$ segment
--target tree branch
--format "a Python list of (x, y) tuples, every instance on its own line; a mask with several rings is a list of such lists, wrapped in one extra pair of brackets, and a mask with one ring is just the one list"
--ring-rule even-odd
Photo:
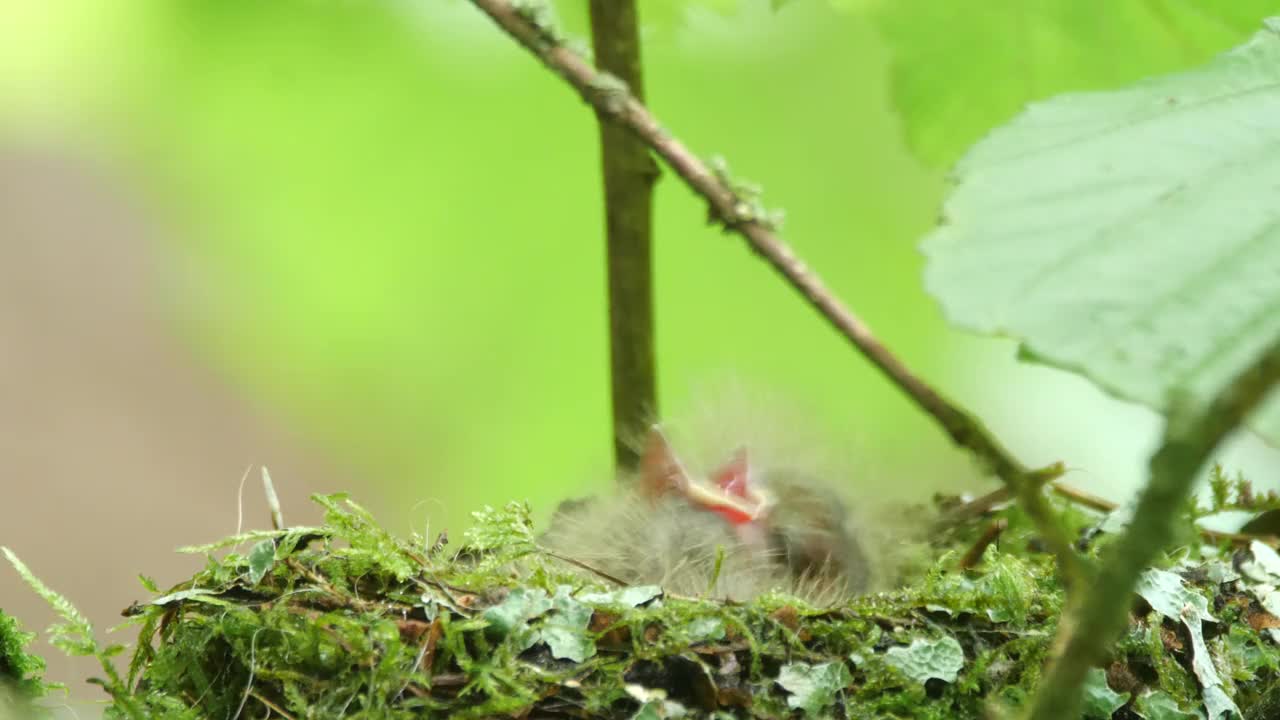
[[(992, 492), (968, 502), (943, 516), (937, 524), (938, 529), (945, 530), (983, 515), (1009, 500), (1008, 487), (1002, 487)], [(1058, 481), (1048, 483), (1049, 491), (1071, 503), (1105, 514), (1118, 510), (1119, 504)], [(1273, 546), (1277, 544), (1277, 537), (1267, 532), (1249, 532), (1242, 530), (1238, 532), (1220, 531), (1198, 526), (1197, 530), (1203, 539), (1212, 543), (1229, 543), (1237, 545), (1246, 545), (1254, 541), (1260, 541)]]
[(1176, 401), (1170, 409), (1161, 447), (1150, 459), (1150, 479), (1141, 496), (1130, 526), (1112, 548), (1090, 592), (1070, 615), (1064, 615), (1059, 632), (1060, 656), (1053, 662), (1034, 699), (1029, 719), (1040, 720), (1079, 716), (1081, 690), (1087, 671), (1103, 660), (1105, 651), (1124, 628), (1139, 575), (1174, 536), (1174, 523), (1200, 469), (1221, 442), (1266, 398), (1269, 389), (1280, 382), (1280, 339), (1276, 340), (1251, 366), (1237, 376), (1208, 405)]
[[(652, 189), (659, 171), (646, 146), (625, 129), (600, 112), (599, 119), (606, 216), (612, 404), (616, 465), (621, 469), (635, 469), (640, 459), (634, 440), (642, 437), (657, 415), (651, 272), (651, 227)], [(599, 69), (619, 78), (639, 101), (644, 99), (640, 42), (635, 0), (590, 0), (590, 12), (594, 52)]]
[(559, 42), (553, 30), (539, 24), (530, 14), (516, 9), (509, 0), (471, 0), (474, 4), (569, 84), (601, 115), (623, 127), (660, 156), (691, 188), (708, 202), (711, 214), (729, 230), (737, 233), (824, 317), (835, 327), (854, 347), (936, 421), (956, 444), (971, 451), (1010, 488), (1056, 558), (1069, 583), (1085, 577), (1083, 562), (1074, 551), (1066, 531), (1042, 493), (1042, 483), (1005, 449), (975, 416), (951, 402), (915, 375), (875, 337), (868, 327), (850, 311), (764, 222), (741, 210), (744, 201), (701, 160), (662, 127), (642, 103), (616, 78), (596, 71), (590, 64)]

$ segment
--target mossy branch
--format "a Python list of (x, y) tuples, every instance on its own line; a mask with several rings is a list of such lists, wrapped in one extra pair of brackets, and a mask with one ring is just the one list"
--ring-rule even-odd
[[(657, 415), (651, 269), (651, 241), (652, 189), (659, 171), (646, 146), (604, 112), (598, 112), (606, 214), (612, 404), (616, 464), (622, 469), (635, 469), (640, 457), (633, 440), (642, 437)], [(636, 0), (590, 0), (590, 13), (594, 52), (599, 70), (619, 79), (636, 99), (643, 99), (643, 78)]]
[(1217, 397), (1207, 404), (1182, 398), (1170, 408), (1161, 447), (1150, 459), (1150, 480), (1142, 493), (1131, 524), (1106, 558), (1089, 593), (1060, 624), (1058, 647), (1063, 648), (1059, 657), (1054, 661), (1036, 697), (1028, 718), (1038, 720), (1079, 716), (1081, 692), (1087, 671), (1103, 660), (1103, 654), (1124, 627), (1139, 575), (1174, 536), (1174, 526), (1200, 468), (1223, 440), (1267, 397), (1269, 389), (1280, 382), (1280, 337), (1251, 366), (1237, 376)]
[(1042, 493), (1042, 482), (1007, 450), (973, 414), (943, 396), (913, 372), (873, 335), (870, 330), (774, 232), (768, 219), (742, 212), (743, 200), (723, 178), (662, 127), (633, 91), (610, 74), (598, 72), (590, 63), (559, 41), (557, 34), (539, 25), (534, 17), (517, 9), (509, 0), (471, 0), (474, 4), (550, 69), (576, 89), (601, 117), (611, 120), (658, 155), (692, 190), (707, 200), (711, 213), (727, 230), (738, 234), (825, 318), (853, 346), (937, 422), (958, 446), (968, 449), (986, 464), (1010, 489), (1039, 530), (1069, 580), (1082, 578), (1086, 572), (1062, 525)]

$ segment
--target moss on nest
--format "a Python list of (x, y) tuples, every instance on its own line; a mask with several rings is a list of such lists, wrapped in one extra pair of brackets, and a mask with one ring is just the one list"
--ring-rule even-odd
[(27, 648), (35, 634), (23, 631), (16, 619), (0, 611), (0, 718), (6, 718), (38, 714), (31, 703), (46, 694), (52, 686), (44, 682), (42, 678), (45, 667), (44, 660), (28, 652)]
[[(164, 592), (148, 581), (155, 598), (125, 611), (141, 633), (126, 677), (105, 680), (115, 717), (216, 718), (315, 717), (414, 718), (562, 717), (569, 718), (753, 717), (980, 718), (992, 699), (1017, 707), (1034, 691), (1062, 609), (1063, 595), (1049, 558), (1037, 552), (1024, 524), (1011, 509), (1001, 551), (990, 547), (975, 569), (957, 568), (973, 527), (946, 540), (931, 565), (896, 591), (863, 596), (836, 608), (818, 608), (782, 594), (766, 594), (744, 604), (668, 595), (656, 587), (621, 588), (541, 552), (524, 505), (478, 513), (476, 526), (456, 553), (441, 539), (393, 537), (344, 496), (317, 496), (327, 515), (323, 526), (254, 532), (186, 551), (207, 554), (207, 566), (193, 578)], [(1187, 628), (1140, 604), (1110, 663), (1091, 680), (1089, 710), (1092, 717), (1174, 717), (1203, 708)], [(1279, 623), (1221, 560), (1181, 564), (1180, 584), (1206, 598), (1216, 621), (1204, 623), (1204, 636), (1226, 691), (1242, 709), (1258, 702), (1280, 672), (1280, 653), (1267, 633)]]

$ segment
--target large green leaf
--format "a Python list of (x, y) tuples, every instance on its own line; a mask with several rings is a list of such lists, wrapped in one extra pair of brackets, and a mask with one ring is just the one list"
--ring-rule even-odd
[[(1212, 394), (1280, 334), (1280, 21), (1272, 20), (1250, 41), (1196, 70), (1148, 81), (1123, 91), (1063, 96), (1033, 107), (974, 148), (957, 166), (958, 183), (945, 204), (943, 225), (925, 240), (926, 283), (953, 323), (980, 332), (1013, 336), (1022, 341), (1024, 353), (1039, 361), (1080, 372), (1114, 394), (1164, 410), (1172, 393)], [(1280, 399), (1275, 399), (1254, 417), (1254, 427), (1273, 443), (1280, 442)]]
[(907, 141), (920, 156), (933, 163), (948, 163), (989, 129), (1015, 115), (1027, 102), (1065, 91), (1109, 89), (1152, 75), (1193, 66), (1237, 43), (1255, 29), (1260, 19), (1278, 10), (1274, 0), (1235, 0), (1213, 3), (1196, 0), (992, 0), (964, 3), (933, 0), (899, 0), (883, 3), (875, 16), (894, 56), (891, 92), (904, 122)]

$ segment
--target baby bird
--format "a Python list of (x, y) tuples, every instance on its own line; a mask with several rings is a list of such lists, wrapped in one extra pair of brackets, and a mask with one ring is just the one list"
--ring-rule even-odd
[(755, 468), (745, 448), (738, 449), (728, 461), (703, 478), (689, 473), (660, 428), (655, 425), (647, 437), (637, 478), (615, 497), (562, 503), (542, 541), (548, 548), (632, 584), (659, 584), (672, 593), (744, 600), (771, 589), (781, 589), (820, 605), (834, 602), (866, 589), (869, 578), (868, 559), (848, 525), (846, 508), (835, 492), (810, 476), (783, 468)]

